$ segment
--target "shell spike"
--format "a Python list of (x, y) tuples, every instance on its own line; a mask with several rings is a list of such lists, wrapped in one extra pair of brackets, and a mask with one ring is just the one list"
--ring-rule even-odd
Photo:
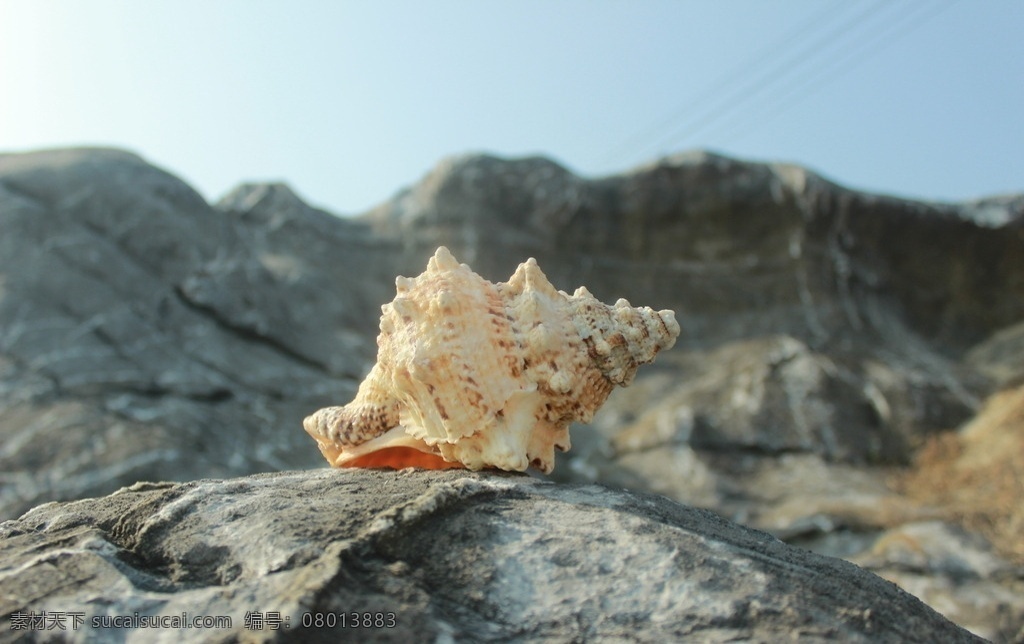
[(541, 293), (546, 296), (552, 298), (557, 296), (558, 292), (550, 282), (544, 273), (540, 268), (535, 259), (531, 257), (517, 269), (517, 275), (522, 269), (527, 289)]
[(446, 270), (454, 270), (460, 267), (458, 262), (446, 247), (440, 246), (432, 257), (428, 262), (428, 272), (438, 272)]
[(414, 299), (402, 296), (397, 296), (390, 305), (399, 316), (412, 316), (417, 314), (419, 310), (419, 307)]
[(398, 293), (402, 293), (406, 292), (415, 285), (414, 280), (403, 276), (397, 276), (396, 279), (396, 290)]

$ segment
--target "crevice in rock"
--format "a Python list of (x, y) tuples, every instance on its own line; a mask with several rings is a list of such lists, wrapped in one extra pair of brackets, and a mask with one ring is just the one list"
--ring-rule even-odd
[(775, 447), (764, 445), (745, 445), (733, 443), (725, 444), (706, 443), (702, 441), (695, 442), (691, 441), (689, 445), (699, 454), (704, 452), (718, 456), (727, 455), (739, 457), (752, 456), (773, 458), (787, 455), (818, 454), (825, 458), (826, 454), (821, 451), (811, 448), (784, 446)]
[(328, 365), (324, 362), (313, 359), (293, 349), (270, 336), (261, 333), (249, 327), (235, 323), (227, 319), (214, 307), (202, 304), (190, 299), (185, 291), (180, 285), (176, 285), (174, 289), (179, 301), (191, 310), (196, 312), (213, 321), (217, 326), (246, 341), (265, 346), (305, 366), (322, 373), (330, 373)]

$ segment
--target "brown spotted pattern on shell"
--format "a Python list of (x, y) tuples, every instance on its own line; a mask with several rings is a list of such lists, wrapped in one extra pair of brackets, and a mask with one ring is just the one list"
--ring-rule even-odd
[(680, 331), (673, 312), (633, 307), (622, 298), (613, 306), (603, 304), (581, 287), (571, 296), (554, 288), (532, 258), (520, 265), (507, 283), (492, 284), (458, 261), (442, 246), (430, 260), (426, 272), (415, 278), (396, 278), (397, 298), (382, 307), (377, 362), (349, 405), (322, 409), (305, 419), (304, 426), (332, 466), (345, 467), (495, 468), (522, 471), (532, 466), (546, 473), (554, 467), (554, 449), (569, 450), (569, 425), (573, 422), (590, 422), (615, 385), (628, 386), (639, 365), (651, 362), (659, 350), (671, 348)]

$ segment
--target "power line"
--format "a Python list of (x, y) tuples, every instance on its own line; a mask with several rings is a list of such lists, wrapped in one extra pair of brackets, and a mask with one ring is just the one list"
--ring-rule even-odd
[[(824, 64), (797, 78), (795, 83), (790, 83), (787, 91), (775, 93), (779, 98), (758, 111), (756, 118), (747, 120), (742, 128), (732, 131), (733, 140), (749, 131), (751, 127), (783, 112), (793, 105), (794, 99), (805, 97), (831, 81), (837, 79), (855, 67), (872, 54), (876, 53), (924, 25), (929, 21), (955, 4), (959, 0), (950, 0), (944, 4), (930, 3), (916, 6), (923, 7), (923, 11), (912, 10), (903, 13), (897, 20), (887, 23), (886, 29), (874, 33), (872, 38), (858, 41), (858, 47), (842, 52), (840, 56), (833, 57)], [(866, 51), (868, 56), (861, 57)]]
[(771, 61), (808, 33), (818, 29), (821, 24), (833, 20), (837, 15), (832, 6), (826, 6), (825, 10), (815, 14), (797, 28), (755, 53), (750, 60), (744, 62), (711, 86), (707, 88), (699, 95), (681, 107), (674, 110), (665, 118), (624, 141), (612, 151), (612, 157), (618, 153), (635, 149), (638, 145), (649, 144), (652, 139), (682, 117), (690, 113), (692, 109), (715, 97), (719, 92), (725, 90), (736, 81), (748, 76), (756, 69)]
[(834, 47), (846, 45), (846, 40), (858, 36), (864, 25), (887, 17), (884, 11), (879, 12), (885, 7), (900, 6), (887, 0), (879, 0), (869, 6), (776, 63), (767, 71), (706, 106), (702, 117), (692, 120), (682, 128), (678, 128), (660, 141), (660, 145), (673, 144), (692, 136), (756, 99), (760, 94), (788, 76), (817, 61), (820, 53)]

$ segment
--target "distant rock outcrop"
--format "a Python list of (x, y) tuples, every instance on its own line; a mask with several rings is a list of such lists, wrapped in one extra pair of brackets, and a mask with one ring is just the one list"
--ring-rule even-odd
[[(0, 637), (42, 634), (30, 629), (32, 614), (78, 614), (78, 630), (69, 616), (60, 635), (72, 641), (106, 641), (112, 631), (120, 638), (143, 636), (150, 642), (267, 640), (436, 642), (489, 641), (729, 641), (962, 642), (979, 641), (894, 585), (847, 563), (788, 546), (767, 535), (726, 522), (709, 512), (684, 507), (663, 498), (613, 491), (596, 486), (553, 485), (519, 475), (351, 470), (317, 470), (178, 484), (140, 484), (103, 498), (40, 506), (16, 521), (0, 523)], [(185, 627), (104, 629), (115, 618), (179, 617), (191, 619), (224, 616), (232, 620), (203, 630)]]
[(523, 256), (535, 256), (555, 284), (586, 284), (598, 297), (610, 298), (624, 292), (656, 308), (673, 306), (688, 323), (690, 346), (707, 347), (736, 338), (786, 332), (816, 347), (863, 341), (864, 336), (889, 338), (892, 332), (913, 333), (953, 353), (1024, 317), (1024, 283), (1012, 276), (1024, 272), (1024, 195), (960, 204), (931, 204), (850, 191), (797, 166), (745, 162), (699, 151), (670, 157), (621, 175), (585, 181), (543, 157), (509, 160), (479, 155), (457, 157), (441, 163), (419, 183), (362, 217), (384, 236), (397, 239), (423, 261), (438, 245), (445, 245), (486, 277), (508, 275)]
[[(819, 551), (894, 572), (903, 556), (884, 544), (919, 535), (935, 556), (961, 542), (980, 552), (992, 546), (959, 515), (886, 484), (894, 468), (906, 467), (935, 436), (966, 423), (994, 390), (1019, 385), (1024, 357), (1024, 195), (957, 204), (924, 203), (851, 191), (797, 166), (746, 162), (702, 152), (677, 155), (617, 176), (586, 180), (543, 158), (508, 160), (476, 154), (446, 160), (415, 185), (360, 217), (340, 218), (309, 206), (283, 184), (245, 184), (211, 206), (183, 182), (126, 151), (79, 148), (0, 156), (0, 518), (14, 517), (41, 502), (101, 495), (140, 480), (189, 480), (322, 465), (320, 454), (301, 428), (301, 418), (319, 407), (347, 402), (373, 360), (380, 305), (394, 298), (394, 276), (418, 274), (441, 243), (490, 281), (505, 279), (524, 258), (535, 256), (555, 286), (570, 291), (582, 284), (607, 303), (622, 297), (657, 308), (673, 308), (683, 329), (678, 343), (628, 389), (615, 392), (590, 427), (573, 429), (573, 450), (562, 457), (553, 477), (562, 482), (596, 482), (666, 494)], [(1010, 640), (1024, 625), (1023, 574), (1005, 540), (995, 539), (984, 602), (971, 607), (966, 577), (941, 566), (923, 567), (934, 604), (985, 636)], [(985, 450), (987, 435), (970, 439), (971, 450)]]

